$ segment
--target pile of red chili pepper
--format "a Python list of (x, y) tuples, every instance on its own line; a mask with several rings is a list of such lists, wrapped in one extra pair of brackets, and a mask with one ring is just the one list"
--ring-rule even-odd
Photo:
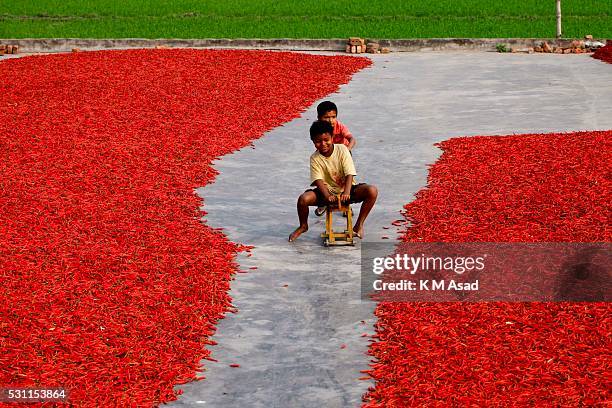
[[(609, 380), (611, 351), (612, 307), (606, 303), (380, 303), (377, 308), (377, 331), (369, 352), (376, 358), (369, 373), (377, 382), (364, 397), (366, 407), (407, 406), (584, 406), (603, 405), (612, 398)], [(405, 206), (405, 218), (412, 223), (401, 238), (407, 242), (607, 242), (611, 240), (609, 222), (612, 211), (610, 192), (612, 188), (609, 154), (612, 149), (612, 131), (560, 134), (536, 134), (499, 137), (476, 137), (452, 139), (439, 144), (444, 153), (431, 169), (427, 188), (419, 192), (413, 202)]]
[(612, 45), (607, 45), (603, 47), (602, 47), (595, 51), (592, 55), (593, 58), (599, 59), (605, 62), (612, 64)]
[(353, 73), (371, 64), (369, 59), (255, 51), (167, 50), (87, 52), (27, 57), (0, 62), (0, 385), (4, 387), (66, 387), (72, 403), (81, 406), (148, 406), (175, 399), (174, 385), (193, 380), (202, 358), (211, 358), (205, 348), (215, 330), (215, 324), (232, 306), (227, 291), (237, 266), (233, 258), (242, 248), (202, 222), (201, 202), (193, 190), (213, 181), (215, 174), (211, 160), (245, 146), (268, 130), (298, 116), (306, 107), (348, 81)]

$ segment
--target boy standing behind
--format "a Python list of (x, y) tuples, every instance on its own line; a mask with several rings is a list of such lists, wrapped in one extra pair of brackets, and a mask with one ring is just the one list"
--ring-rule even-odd
[(334, 144), (332, 140), (334, 127), (328, 122), (319, 120), (313, 123), (310, 129), (310, 136), (317, 150), (310, 156), (310, 172), (311, 184), (316, 188), (307, 190), (298, 198), (297, 209), (300, 225), (289, 237), (289, 242), (293, 241), (308, 230), (308, 222), (309, 206), (326, 206), (337, 201), (337, 195), (340, 194), (340, 201), (354, 203), (363, 202), (356, 222), (353, 228), (354, 233), (358, 238), (363, 238), (365, 220), (376, 202), (378, 191), (375, 186), (362, 183), (356, 184), (354, 179), (356, 172), (352, 158), (348, 149), (344, 144)]
[[(356, 141), (354, 137), (349, 130), (346, 125), (337, 120), (337, 116), (338, 110), (336, 104), (330, 101), (323, 101), (317, 107), (317, 116), (319, 121), (325, 121), (330, 123), (333, 127), (332, 142), (335, 144), (344, 144), (350, 151), (354, 148)], [(325, 212), (326, 206), (320, 206), (315, 209), (315, 216), (322, 216)]]
[(333, 127), (333, 144), (343, 144), (348, 147), (349, 151), (353, 149), (356, 143), (355, 139), (349, 130), (344, 124), (337, 120), (338, 110), (336, 105), (330, 101), (323, 101), (317, 107), (317, 114), (318, 120), (329, 122)]

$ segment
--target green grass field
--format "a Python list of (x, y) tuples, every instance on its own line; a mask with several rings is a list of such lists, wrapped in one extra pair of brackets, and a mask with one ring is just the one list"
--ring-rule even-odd
[[(304, 0), (298, 1), (266, 0), (128, 0), (124, 1), (102, 0), (0, 0), (0, 38), (39, 38), (62, 37), (87, 38), (342, 38), (352, 36), (376, 38), (511, 37), (555, 37), (555, 0), (549, 0), (350, 0)], [(612, 38), (612, 0), (562, 0), (564, 37), (581, 37), (588, 33), (600, 38)]]

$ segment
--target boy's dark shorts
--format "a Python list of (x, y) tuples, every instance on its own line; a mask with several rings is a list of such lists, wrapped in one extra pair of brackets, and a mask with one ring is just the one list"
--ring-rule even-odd
[[(305, 191), (312, 191), (316, 194), (317, 200), (316, 204), (318, 207), (322, 207), (326, 206), (330, 204), (325, 198), (323, 194), (319, 189), (315, 187), (314, 189), (309, 189)], [(355, 201), (354, 196), (354, 192), (356, 187), (367, 184), (365, 183), (359, 183), (351, 186), (350, 199), (350, 203), (352, 204), (360, 202), (361, 201)]]

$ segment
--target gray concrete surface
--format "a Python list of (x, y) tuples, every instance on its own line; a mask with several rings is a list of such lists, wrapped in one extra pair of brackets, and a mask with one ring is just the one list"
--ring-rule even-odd
[[(250, 257), (240, 256), (242, 270), (256, 265), (258, 269), (237, 276), (230, 292), (239, 311), (221, 321), (214, 339), (220, 344), (211, 348), (218, 363), (205, 361), (205, 380), (181, 386), (185, 393), (171, 407), (203, 406), (216, 407), (347, 407), (358, 405), (370, 382), (358, 380), (361, 370), (368, 368), (367, 339), (360, 335), (373, 332), (373, 304), (360, 301), (360, 248), (322, 248), (318, 235), (323, 228), (322, 220), (311, 215), (310, 231), (290, 245), (285, 240), (297, 223), (295, 200), (308, 185), (308, 158), (313, 149), (307, 133), (310, 122), (316, 118), (315, 104), (301, 117), (268, 133), (254, 144), (214, 163), (220, 173), (215, 183), (197, 191), (204, 197), (208, 224), (223, 228), (231, 240), (256, 246)], [(339, 119), (347, 124), (359, 141), (354, 154), (359, 180), (377, 184), (380, 190), (379, 201), (366, 225), (366, 239), (396, 238), (394, 229), (382, 229), (400, 216), (399, 211), (426, 182), (427, 165), (433, 163), (441, 152), (432, 144), (454, 136), (612, 129), (612, 66), (582, 55), (527, 55), (461, 52), (443, 53), (394, 54), (374, 56), (374, 66), (359, 73), (337, 93), (326, 97), (339, 105)], [(240, 368), (228, 367), (235, 362)]]

